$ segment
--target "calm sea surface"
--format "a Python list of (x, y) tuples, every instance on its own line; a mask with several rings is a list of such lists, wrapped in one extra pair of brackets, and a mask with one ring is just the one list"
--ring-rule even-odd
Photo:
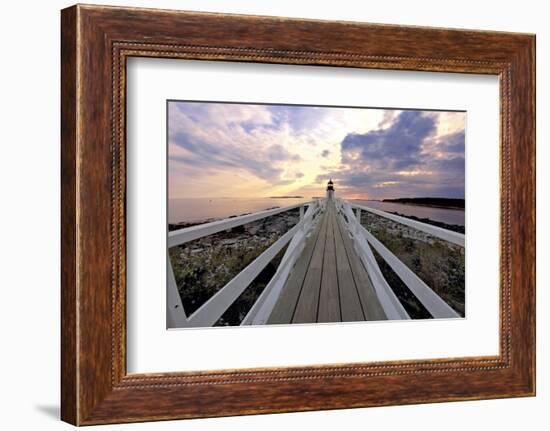
[(189, 199), (173, 199), (169, 200), (168, 217), (169, 223), (190, 222), (195, 222), (210, 219), (219, 219), (231, 216), (260, 211), (276, 207), (282, 207), (310, 201), (312, 199), (302, 198), (283, 198), (281, 199), (273, 198), (191, 198)]
[(425, 218), (449, 224), (464, 226), (465, 224), (465, 211), (460, 209), (453, 209), (437, 208), (426, 206), (414, 205), (398, 203), (388, 202), (361, 200), (353, 200), (352, 202), (388, 212), (395, 212), (407, 216), (414, 216), (420, 218)]
[[(169, 199), (168, 218), (170, 223), (203, 221), (209, 219), (219, 219), (241, 214), (255, 212), (275, 207), (288, 206), (312, 200), (307, 198), (258, 198), (254, 199), (246, 198), (193, 198), (189, 199)], [(420, 218), (428, 218), (435, 221), (464, 226), (465, 222), (465, 212), (461, 210), (439, 208), (388, 202), (355, 200), (352, 202), (390, 212), (397, 212), (404, 215), (414, 216)]]

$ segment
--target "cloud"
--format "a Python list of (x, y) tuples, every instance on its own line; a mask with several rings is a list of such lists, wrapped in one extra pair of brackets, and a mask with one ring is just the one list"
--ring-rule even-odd
[(299, 161), (300, 157), (278, 142), (277, 136), (279, 133), (270, 128), (273, 124), (273, 116), (269, 109), (261, 105), (245, 105), (209, 103), (178, 103), (172, 102), (169, 106), (169, 142), (170, 154), (170, 161), (178, 164), (195, 167), (194, 175), (200, 175), (196, 168), (201, 167), (203, 176), (221, 170), (244, 170), (263, 180), (276, 185), (286, 184), (286, 179), (282, 177), (285, 170), (284, 163), (290, 161)]
[(289, 152), (286, 148), (279, 144), (274, 144), (267, 149), (267, 156), (269, 160), (274, 161), (288, 161), (286, 160), (299, 161), (301, 157), (297, 154), (293, 154)]
[(391, 125), (396, 116), (400, 114), (401, 111), (395, 110), (385, 110), (383, 114), (382, 120), (378, 123), (378, 128), (383, 129), (381, 128), (385, 128), (390, 125)]
[(321, 194), (329, 178), (334, 178), (339, 196), (385, 197), (432, 196), (462, 197), (464, 193), (464, 174), (465, 114), (454, 112), (340, 108), (188, 102), (170, 102), (168, 106), (169, 192), (180, 197), (194, 192), (199, 196), (265, 196), (287, 194)]
[(347, 135), (341, 144), (342, 152), (342, 163), (352, 163), (358, 156), (362, 160), (379, 162), (387, 168), (401, 169), (418, 164), (423, 141), (435, 131), (435, 121), (428, 117), (423, 116), (421, 111), (406, 111), (399, 115), (392, 125), (386, 129), (381, 129), (363, 134), (352, 133)]
[(465, 151), (465, 134), (463, 130), (459, 132), (447, 135), (439, 139), (442, 145), (441, 150), (447, 153), (455, 153), (453, 154), (463, 155)]
[(276, 125), (287, 124), (293, 132), (299, 134), (305, 132), (309, 132), (316, 127), (330, 114), (330, 111), (326, 108), (292, 105), (266, 105)]
[(436, 135), (438, 116), (433, 114), (427, 115), (421, 111), (403, 111), (388, 123), (388, 116), (384, 120), (384, 127), (362, 134), (350, 133), (341, 141), (341, 168), (318, 177), (319, 182), (332, 176), (344, 190), (377, 198), (404, 196), (431, 196), (464, 197), (464, 147), (465, 139), (464, 130), (444, 136)]

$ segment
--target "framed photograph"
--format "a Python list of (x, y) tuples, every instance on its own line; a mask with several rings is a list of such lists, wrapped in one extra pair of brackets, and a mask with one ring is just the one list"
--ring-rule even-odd
[(250, 104), (171, 100), (168, 104), (168, 258), (167, 328), (309, 323), (325, 323), (465, 317), (465, 112), (319, 106)]
[(527, 396), (535, 395), (535, 35), (81, 5), (62, 10), (62, 185), (62, 420), (81, 425)]

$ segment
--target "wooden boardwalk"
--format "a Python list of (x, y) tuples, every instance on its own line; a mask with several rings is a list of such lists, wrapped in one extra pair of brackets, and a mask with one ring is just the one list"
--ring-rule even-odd
[(385, 320), (386, 316), (382, 308), (366, 271), (353, 246), (352, 242), (344, 228), (333, 201), (328, 199), (326, 209), (313, 232), (306, 242), (305, 247), (294, 267), (269, 318), (268, 323), (276, 324), (329, 322), (343, 322), (373, 320)]

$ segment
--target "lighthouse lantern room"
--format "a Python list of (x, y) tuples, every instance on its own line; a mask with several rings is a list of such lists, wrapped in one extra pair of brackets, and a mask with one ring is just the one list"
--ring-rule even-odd
[(326, 194), (327, 199), (333, 199), (334, 195), (334, 190), (333, 183), (332, 179), (330, 179), (327, 185)]

